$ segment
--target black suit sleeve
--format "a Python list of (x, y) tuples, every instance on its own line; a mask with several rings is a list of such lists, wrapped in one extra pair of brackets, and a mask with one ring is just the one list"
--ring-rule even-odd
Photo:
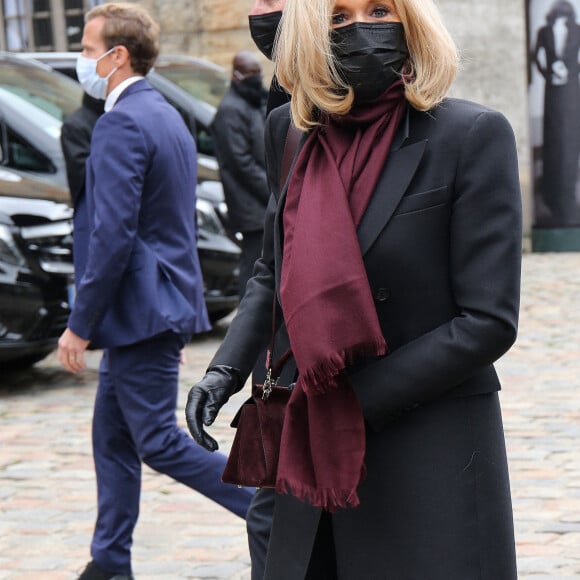
[(456, 316), (433, 330), (407, 343), (381, 359), (351, 373), (350, 378), (368, 423), (376, 430), (380, 430), (393, 418), (406, 409), (441, 396), (499, 358), (515, 341), (517, 329), (520, 287), (522, 229), (521, 224), (521, 200), (514, 134), (506, 119), (498, 113), (484, 112), (478, 116), (463, 141), (457, 167), (450, 221), (449, 264), (452, 290), (457, 308)]
[(71, 120), (65, 120), (62, 125), (61, 136), (61, 144), (66, 167), (68, 183), (71, 197), (74, 205), (84, 187), (85, 181), (85, 166), (90, 150), (91, 132), (86, 130), (84, 127), (78, 126)]

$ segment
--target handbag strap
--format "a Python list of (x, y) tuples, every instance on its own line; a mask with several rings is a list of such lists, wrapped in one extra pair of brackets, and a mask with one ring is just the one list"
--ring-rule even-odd
[(263, 386), (264, 390), (264, 394), (266, 398), (271, 391), (271, 388), (277, 384), (277, 381), (286, 362), (291, 358), (292, 354), (291, 348), (287, 349), (273, 365), (272, 360), (274, 348), (276, 326), (276, 321), (277, 305), (276, 294), (274, 294), (272, 314), (272, 329), (270, 343), (267, 350), (265, 363), (266, 371), (266, 375)]
[[(277, 304), (276, 293), (274, 293), (272, 312), (272, 329), (270, 343), (267, 351), (265, 364), (266, 368), (266, 377), (264, 383), (264, 396), (267, 398), (273, 386), (275, 386), (285, 364), (292, 357), (292, 352), (291, 348), (285, 351), (274, 365), (272, 363), (274, 348), (276, 325)], [(294, 124), (292, 120), (290, 120), (285, 141), (281, 168), (280, 183), (280, 190), (281, 192), (288, 178), (292, 164), (298, 150), (300, 139), (302, 134)]]
[(289, 175), (294, 159), (298, 150), (300, 139), (302, 135), (301, 131), (297, 128), (291, 119), (289, 124), (285, 141), (284, 149), (281, 167), (280, 182), (280, 191), (281, 193)]

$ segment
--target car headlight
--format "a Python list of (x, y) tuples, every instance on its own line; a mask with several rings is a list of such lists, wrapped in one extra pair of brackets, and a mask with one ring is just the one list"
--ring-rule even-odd
[(196, 212), (198, 229), (211, 233), (225, 235), (225, 230), (217, 215), (215, 210), (212, 204), (206, 200), (197, 198), (196, 203)]
[(218, 208), (219, 213), (227, 219), (228, 215), (228, 207), (224, 200), (223, 202), (222, 202), (219, 203)]
[(12, 266), (23, 266), (26, 264), (26, 260), (15, 243), (12, 233), (8, 226), (0, 224), (0, 262)]

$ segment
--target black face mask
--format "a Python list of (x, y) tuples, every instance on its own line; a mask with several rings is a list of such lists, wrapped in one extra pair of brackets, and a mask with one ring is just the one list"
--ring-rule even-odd
[(366, 23), (356, 22), (344, 27), (333, 30), (331, 36), (333, 53), (339, 64), (339, 72), (346, 83), (353, 88), (356, 102), (373, 100), (383, 93), (400, 77), (400, 73), (408, 57), (408, 52), (403, 25), (395, 22), (383, 23)]
[(249, 16), (249, 26), (252, 38), (260, 51), (270, 60), (272, 60), (273, 47), (277, 31), (282, 15), (282, 11), (278, 11), (265, 14)]
[(234, 85), (237, 91), (242, 97), (253, 105), (259, 107), (262, 103), (265, 95), (265, 91), (263, 85), (263, 78), (261, 74), (259, 75), (253, 75), (242, 79), (235, 82)]

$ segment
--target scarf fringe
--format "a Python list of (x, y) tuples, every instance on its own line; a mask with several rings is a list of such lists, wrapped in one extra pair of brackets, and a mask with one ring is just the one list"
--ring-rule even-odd
[(351, 347), (347, 350), (343, 350), (332, 354), (330, 358), (319, 362), (314, 366), (300, 373), (299, 381), (307, 394), (321, 395), (329, 392), (337, 388), (336, 378), (346, 367), (351, 365), (361, 358), (373, 356), (381, 356), (387, 353), (388, 349), (384, 337), (380, 336), (371, 342), (365, 342)]
[(358, 506), (360, 502), (356, 489), (352, 490), (338, 490), (331, 488), (314, 488), (299, 482), (291, 482), (286, 479), (279, 479), (276, 484), (276, 492), (279, 494), (285, 494), (294, 496), (299, 500), (315, 507), (321, 508), (333, 514), (338, 509), (354, 508)]

